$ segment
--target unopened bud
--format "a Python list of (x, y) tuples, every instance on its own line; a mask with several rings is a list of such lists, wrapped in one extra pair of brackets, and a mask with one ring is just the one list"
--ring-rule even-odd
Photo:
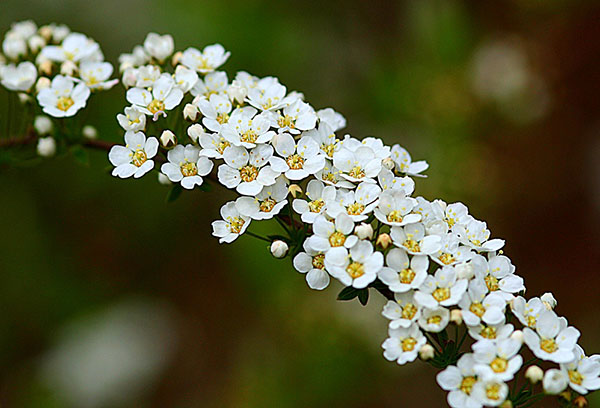
[(435, 350), (429, 343), (425, 343), (420, 349), (419, 352), (419, 356), (421, 360), (425, 361), (429, 360), (433, 358), (435, 354)]
[(123, 69), (122, 82), (126, 87), (132, 87), (136, 85), (137, 79), (137, 72), (135, 68), (131, 67), (126, 67), (128, 68)]
[(18, 93), (18, 97), (21, 104), (25, 104), (31, 101), (32, 100), (30, 96), (31, 95), (29, 95), (25, 93)]
[(378, 246), (385, 250), (389, 247), (392, 242), (390, 235), (386, 233), (382, 233), (377, 237), (376, 244)]
[(171, 185), (172, 183), (166, 175), (162, 173), (158, 173), (158, 180), (160, 184), (165, 185)]
[(52, 62), (49, 60), (44, 60), (38, 64), (39, 72), (44, 75), (51, 75), (52, 71)]
[(510, 338), (517, 341), (522, 344), (523, 344), (524, 340), (524, 335), (522, 331), (520, 330), (515, 330), (510, 336)]
[(386, 157), (382, 162), (383, 167), (384, 167), (389, 170), (393, 170), (395, 168), (395, 164), (391, 157)]
[(277, 241), (273, 241), (270, 247), (270, 250), (272, 254), (275, 258), (281, 258), (285, 257), (289, 249), (288, 244), (283, 241), (279, 240), (275, 240)]
[(177, 140), (175, 135), (172, 131), (168, 130), (164, 130), (161, 135), (160, 138), (161, 145), (165, 148), (170, 149), (176, 146), (177, 144)]
[(173, 55), (171, 61), (172, 65), (175, 66), (179, 64), (182, 58), (183, 54), (181, 51), (179, 51), (174, 54)]
[(65, 60), (61, 65), (60, 69), (60, 73), (63, 75), (69, 76), (73, 76), (77, 70), (77, 66), (74, 62), (70, 60)]
[(40, 49), (46, 45), (46, 42), (42, 36), (38, 35), (34, 35), (28, 39), (28, 43), (29, 47), (33, 53), (37, 53)]
[(460, 309), (455, 309), (451, 311), (450, 316), (450, 322), (458, 326), (462, 325), (463, 321), (462, 312)]
[(189, 127), (188, 128), (187, 133), (190, 138), (193, 142), (197, 144), (199, 143), (199, 139), (205, 132), (204, 128), (199, 124), (194, 124)]
[(97, 129), (95, 127), (90, 125), (83, 126), (82, 133), (84, 137), (85, 138), (91, 140), (96, 139), (98, 135)]
[(45, 26), (40, 27), (39, 32), (40, 36), (44, 38), (46, 40), (44, 41), (49, 41), (52, 39), (53, 31), (52, 27), (47, 25)]
[(228, 88), (226, 93), (234, 100), (239, 104), (242, 104), (248, 92), (247, 88), (238, 81), (234, 80)]
[(465, 279), (470, 280), (474, 275), (474, 267), (470, 264), (472, 263), (466, 263), (464, 264), (459, 264), (455, 266), (455, 270), (457, 274), (457, 278), (460, 279)]
[(197, 106), (189, 103), (187, 104), (186, 104), (183, 110), (183, 116), (185, 120), (188, 120), (193, 122), (197, 119), (199, 111)]
[(34, 122), (34, 128), (37, 134), (41, 136), (48, 134), (52, 131), (53, 126), (52, 122), (49, 117), (42, 115), (40, 115), (35, 117)]
[(544, 374), (543, 370), (538, 366), (534, 365), (528, 367), (525, 373), (525, 378), (531, 382), (533, 384), (535, 384), (543, 380)]
[(555, 308), (557, 304), (557, 300), (556, 300), (551, 292), (546, 292), (548, 293), (544, 293), (541, 297), (541, 300), (546, 308), (546, 309), (551, 310)]
[(41, 77), (37, 80), (36, 85), (36, 92), (38, 93), (43, 89), (49, 88), (51, 86), (51, 82), (49, 78), (45, 77)]
[[(543, 388), (546, 393), (552, 395), (557, 395), (562, 393), (567, 387), (569, 380), (567, 374), (559, 369), (550, 369), (545, 372), (543, 379)], [(570, 399), (570, 396), (564, 396), (567, 397)]]
[(288, 190), (290, 194), (293, 198), (295, 198), (299, 195), (302, 194), (302, 190), (300, 186), (296, 184), (291, 184), (288, 188)]
[(362, 223), (355, 227), (355, 228), (354, 232), (357, 237), (362, 240), (366, 239), (371, 240), (373, 237), (374, 232), (372, 226), (366, 223)]
[(579, 396), (573, 401), (573, 405), (578, 408), (583, 408), (588, 406), (588, 402), (586, 398), (583, 396)]
[(37, 148), (37, 152), (39, 156), (46, 157), (50, 157), (54, 155), (56, 151), (56, 143), (53, 137), (45, 137), (38, 140)]

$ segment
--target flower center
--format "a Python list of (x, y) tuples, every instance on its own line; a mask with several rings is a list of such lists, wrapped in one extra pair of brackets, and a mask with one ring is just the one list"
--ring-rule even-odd
[(469, 309), (469, 311), (470, 311), (476, 315), (481, 318), (484, 314), (486, 310), (484, 306), (480, 303), (479, 302), (476, 302), (472, 303)]
[(224, 150), (231, 145), (231, 144), (223, 139), (221, 139), (218, 144), (217, 147), (217, 151), (221, 154), (223, 154)]
[(433, 297), (439, 302), (441, 302), (450, 298), (450, 289), (448, 288), (437, 288), (432, 294)]
[(402, 350), (405, 352), (409, 352), (414, 350), (414, 348), (417, 343), (417, 342), (414, 338), (410, 337), (402, 340), (401, 343)]
[(413, 280), (416, 275), (416, 274), (412, 269), (408, 268), (406, 269), (402, 269), (399, 274), (399, 278), (401, 283), (404, 284), (408, 284), (412, 283)]
[(416, 314), (418, 310), (418, 309), (415, 305), (411, 303), (407, 303), (402, 309), (402, 313), (401, 314), (402, 318), (409, 320), (412, 320)]
[(56, 104), (57, 109), (61, 110), (62, 111), (67, 111), (70, 107), (74, 105), (74, 100), (70, 97), (59, 97)]
[(387, 221), (390, 222), (401, 223), (403, 220), (402, 214), (398, 211), (396, 210), (392, 210), (387, 216)]
[(527, 319), (527, 325), (532, 328), (535, 328), (536, 324), (536, 318), (534, 316), (528, 315), (526, 319)]
[(500, 384), (494, 383), (493, 384), (489, 384), (486, 388), (486, 396), (491, 400), (498, 400), (500, 397), (500, 388), (501, 390)]
[(497, 291), (499, 288), (498, 279), (495, 277), (491, 275), (488, 275), (484, 278), (485, 280), (486, 285), (490, 291)]
[(327, 156), (331, 158), (332, 158), (335, 151), (335, 144), (322, 144), (321, 146), (321, 150), (326, 153)]
[(475, 377), (473, 376), (466, 376), (468, 377), (464, 377), (459, 387), (461, 391), (467, 395), (470, 395), (473, 386), (477, 381)]
[(350, 175), (348, 176), (358, 179), (360, 179), (365, 177), (365, 173), (363, 169), (359, 166), (356, 166), (350, 170), (348, 174)]
[(253, 143), (256, 141), (257, 137), (257, 133), (253, 130), (252, 131), (251, 129), (246, 131), (241, 135), (240, 140), (243, 142), (249, 143)]
[(322, 180), (330, 182), (334, 184), (338, 181), (337, 180), (336, 175), (331, 172), (327, 173), (323, 173), (322, 176)]
[(156, 114), (157, 112), (164, 111), (165, 109), (165, 104), (161, 101), (155, 99), (147, 106), (148, 109), (152, 114)]
[(490, 339), (496, 339), (496, 330), (494, 327), (486, 326), (481, 330), (480, 335), (485, 338)]
[(240, 171), (240, 175), (241, 179), (245, 182), (249, 182), (254, 181), (257, 177), (259, 172), (257, 168), (255, 166), (249, 165), (245, 165)]
[(363, 264), (358, 262), (353, 262), (346, 268), (346, 272), (354, 279), (358, 278), (364, 275), (364, 273), (365, 273)]
[(290, 156), (288, 156), (286, 160), (286, 162), (288, 165), (290, 169), (297, 170), (302, 169), (304, 164), (304, 160), (300, 155), (296, 154)]
[(541, 340), (540, 345), (541, 349), (548, 353), (552, 353), (556, 351), (558, 347), (554, 339), (545, 339)]
[(282, 128), (288, 127), (292, 129), (295, 128), (295, 119), (288, 115), (284, 115), (286, 116), (280, 116), (277, 123), (278, 123), (279, 127)]
[(412, 239), (407, 239), (403, 244), (403, 246), (407, 248), (409, 251), (414, 252), (420, 252), (420, 246), (418, 242)]
[(324, 203), (323, 199), (319, 198), (321, 199), (314, 200), (308, 203), (308, 205), (310, 212), (317, 213), (319, 213), (323, 207), (325, 203)]
[(338, 231), (337, 231), (330, 235), (329, 240), (331, 246), (334, 247), (338, 247), (342, 246), (345, 242), (346, 240), (346, 236), (342, 233)]
[(261, 212), (269, 212), (275, 207), (276, 203), (276, 201), (275, 200), (271, 198), (268, 198), (266, 199), (260, 203), (259, 207)]
[(448, 253), (443, 253), (437, 258), (445, 265), (449, 265), (455, 262), (455, 259), (453, 255)]
[(198, 173), (196, 164), (192, 162), (186, 162), (180, 166), (181, 172), (184, 177), (189, 177), (194, 176)]
[(501, 373), (506, 371), (508, 365), (508, 361), (505, 359), (498, 357), (496, 357), (490, 364), (490, 366), (495, 373)]
[(228, 219), (229, 223), (229, 228), (231, 233), (239, 234), (245, 222), (242, 218), (235, 216), (237, 217), (231, 217)]
[(438, 315), (436, 315), (428, 318), (427, 321), (428, 324), (438, 325), (441, 323), (442, 319), (442, 317)]
[(584, 379), (584, 378), (578, 371), (574, 370), (569, 370), (568, 373), (570, 381), (570, 382), (574, 383), (578, 385), (581, 385)]
[(365, 207), (363, 204), (356, 202), (346, 207), (348, 215), (360, 215), (364, 211)]
[(229, 118), (229, 115), (226, 113), (219, 113), (216, 118), (216, 119), (219, 124), (223, 124), (228, 122)]
[(312, 260), (312, 264), (314, 268), (319, 269), (324, 269), (324, 258), (325, 258), (324, 254), (319, 254), (315, 256), (314, 256)]
[(132, 157), (132, 162), (136, 167), (140, 167), (143, 163), (147, 161), (147, 156), (144, 150), (140, 149), (136, 150)]

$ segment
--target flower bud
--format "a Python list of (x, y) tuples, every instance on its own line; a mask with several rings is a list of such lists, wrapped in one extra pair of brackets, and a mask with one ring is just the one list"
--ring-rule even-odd
[(247, 88), (238, 80), (234, 80), (228, 88), (226, 92), (230, 97), (238, 103), (242, 104), (248, 92)]
[(189, 126), (187, 130), (187, 133), (190, 138), (193, 142), (197, 144), (199, 143), (199, 139), (205, 132), (204, 128), (199, 124), (194, 124), (190, 126)]
[(465, 279), (470, 280), (474, 275), (474, 268), (472, 264), (470, 263), (465, 263), (463, 264), (459, 264), (455, 266), (456, 274), (457, 272), (457, 278), (460, 279)]
[(67, 60), (61, 64), (60, 70), (60, 74), (68, 76), (73, 76), (77, 70), (77, 66), (73, 61)]
[(59, 25), (55, 25), (53, 26), (52, 35), (53, 41), (58, 43), (65, 39), (70, 33), (70, 30), (66, 25), (63, 24)]
[(82, 133), (84, 137), (85, 138), (91, 140), (96, 139), (98, 135), (97, 129), (95, 127), (90, 125), (83, 126)]
[(517, 341), (522, 344), (523, 344), (524, 340), (524, 335), (522, 331), (520, 330), (516, 330), (511, 334), (510, 338)]
[(386, 233), (382, 233), (377, 237), (376, 244), (378, 246), (385, 250), (386, 249), (387, 249), (392, 242), (390, 235)]
[(463, 323), (462, 312), (460, 309), (455, 309), (450, 312), (450, 321), (458, 326), (459, 326)]
[(160, 141), (162, 146), (167, 149), (171, 149), (177, 145), (177, 140), (175, 135), (172, 131), (168, 130), (164, 130), (161, 135), (160, 137)]
[(37, 148), (37, 152), (39, 156), (46, 157), (50, 157), (54, 155), (56, 151), (56, 143), (53, 137), (45, 137), (38, 140)]
[(171, 62), (173, 66), (175, 66), (179, 64), (183, 55), (184, 54), (180, 51), (177, 51), (172, 57)]
[(135, 68), (131, 67), (127, 67), (123, 70), (122, 81), (123, 85), (127, 87), (132, 87), (136, 85), (137, 79), (137, 71)]
[(172, 183), (166, 175), (162, 173), (159, 173), (158, 176), (158, 182), (163, 185), (171, 185)]
[(51, 86), (51, 82), (49, 78), (45, 77), (41, 77), (37, 80), (36, 85), (36, 92), (38, 93), (43, 89), (49, 88)]
[(53, 127), (52, 121), (51, 121), (49, 117), (42, 115), (40, 115), (35, 117), (34, 122), (34, 128), (37, 134), (41, 136), (48, 134), (52, 131)]
[(28, 45), (31, 50), (33, 53), (37, 53), (40, 49), (46, 45), (46, 42), (42, 36), (38, 35), (34, 35), (28, 39)]
[(281, 258), (285, 257), (289, 249), (288, 244), (283, 241), (279, 240), (274, 240), (270, 246), (270, 250), (272, 254), (275, 258)]
[(573, 405), (578, 408), (584, 408), (588, 406), (588, 402), (586, 398), (583, 396), (579, 396), (573, 401)]
[(433, 347), (428, 343), (426, 343), (420, 348), (419, 352), (419, 356), (421, 360), (425, 361), (429, 360), (433, 358), (435, 354), (435, 351)]
[(569, 381), (567, 376), (564, 372), (559, 369), (550, 369), (545, 372), (543, 379), (543, 388), (546, 393), (552, 395), (557, 395), (564, 391), (567, 387)]
[(546, 308), (546, 309), (551, 310), (555, 308), (557, 304), (557, 300), (556, 300), (551, 292), (546, 292), (548, 293), (544, 293), (541, 297), (541, 300)]
[(52, 62), (49, 60), (44, 60), (40, 62), (39, 61), (38, 66), (39, 72), (44, 75), (50, 75), (52, 72)]
[(355, 228), (354, 232), (357, 237), (362, 240), (366, 239), (371, 240), (373, 237), (374, 232), (372, 226), (366, 223), (362, 223), (355, 227)]
[(544, 377), (544, 373), (542, 369), (538, 366), (534, 365), (528, 367), (525, 373), (525, 378), (531, 382), (533, 384), (535, 384), (541, 381)]
[(41, 37), (43, 37), (44, 40), (48, 42), (49, 41), (52, 39), (53, 31), (52, 27), (48, 25), (46, 25), (41, 27), (40, 27), (39, 31), (38, 31)]
[(395, 168), (395, 164), (392, 158), (390, 157), (386, 157), (382, 162), (383, 167), (389, 170), (393, 170)]
[(509, 400), (505, 400), (500, 406), (500, 408), (513, 408), (513, 403)]
[(197, 119), (199, 111), (197, 106), (189, 103), (187, 104), (186, 104), (183, 110), (183, 116), (185, 120), (188, 120), (193, 122)]
[(291, 184), (288, 188), (289, 193), (291, 194), (293, 198), (295, 198), (299, 195), (302, 194), (302, 190), (300, 186), (296, 184)]
[(30, 96), (31, 95), (29, 95), (25, 93), (18, 93), (18, 97), (21, 104), (25, 104), (31, 101), (32, 100)]

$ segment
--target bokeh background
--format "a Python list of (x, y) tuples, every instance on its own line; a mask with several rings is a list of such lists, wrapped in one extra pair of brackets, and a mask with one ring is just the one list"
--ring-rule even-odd
[[(275, 74), (290, 89), (302, 90), (315, 108), (332, 106), (348, 118), (348, 132), (357, 137), (372, 135), (406, 146), (415, 158), (430, 162), (429, 179), (418, 180), (417, 191), (426, 197), (466, 202), (475, 216), (487, 220), (495, 236), (507, 239), (506, 251), (526, 280), (529, 297), (552, 289), (559, 301), (558, 310), (583, 332), (580, 342), (589, 353), (600, 352), (600, 244), (600, 5), (597, 1), (537, 0), (458, 1), (448, 0), (391, 1), (333, 0), (277, 1), (255, 0), (93, 1), (0, 0), (0, 30), (4, 32), (12, 21), (33, 18), (37, 23), (62, 22), (97, 39), (110, 61), (142, 42), (147, 32), (172, 33), (178, 49), (220, 42), (233, 53), (225, 67), (228, 73), (243, 69), (260, 76)], [(245, 238), (223, 247), (211, 236), (211, 223), (228, 194), (192, 192), (167, 205), (167, 189), (150, 176), (138, 181), (111, 179), (105, 154), (93, 153), (87, 168), (69, 157), (46, 160), (33, 166), (0, 167), (0, 407), (102, 408), (117, 407), (445, 407), (445, 394), (434, 384), (435, 371), (420, 362), (401, 368), (382, 359), (380, 345), (386, 336), (386, 321), (379, 315), (383, 301), (372, 298), (367, 307), (334, 300), (340, 288), (336, 283), (323, 292), (311, 291), (289, 263), (271, 258), (262, 243)], [(104, 139), (118, 141), (121, 136), (114, 116), (126, 105), (122, 87), (92, 98), (88, 117)]]

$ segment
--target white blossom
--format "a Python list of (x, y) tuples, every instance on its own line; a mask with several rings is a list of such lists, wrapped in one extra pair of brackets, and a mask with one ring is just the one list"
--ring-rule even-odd
[(151, 159), (157, 154), (158, 148), (158, 140), (153, 137), (146, 138), (145, 133), (139, 132), (127, 131), (124, 137), (126, 146), (114, 145), (109, 152), (109, 160), (115, 167), (112, 172), (112, 175), (121, 178), (126, 178), (130, 177), (139, 178), (154, 168), (154, 161)]
[(178, 145), (168, 152), (167, 156), (168, 162), (161, 165), (161, 172), (165, 174), (172, 182), (181, 183), (181, 186), (187, 189), (192, 189), (196, 185), (200, 186), (203, 182), (202, 176), (208, 175), (211, 171), (213, 167), (213, 162), (207, 158), (199, 155), (199, 148), (191, 144), (186, 146)]

